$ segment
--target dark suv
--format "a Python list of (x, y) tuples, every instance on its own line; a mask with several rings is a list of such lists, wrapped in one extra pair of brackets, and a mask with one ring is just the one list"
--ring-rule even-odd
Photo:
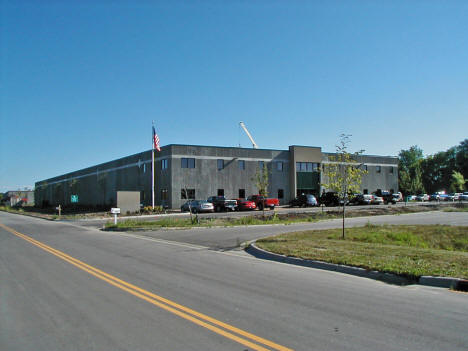
[(292, 207), (297, 206), (301, 207), (318, 206), (318, 203), (314, 195), (308, 194), (303, 194), (290, 201), (290, 206)]
[(340, 205), (340, 201), (337, 193), (335, 192), (325, 192), (327, 193), (323, 193), (320, 197), (319, 202), (322, 206), (322, 204), (326, 206), (336, 206)]

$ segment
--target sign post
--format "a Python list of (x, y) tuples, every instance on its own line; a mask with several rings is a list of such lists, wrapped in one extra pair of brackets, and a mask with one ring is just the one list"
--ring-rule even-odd
[(60, 219), (61, 216), (61, 209), (62, 211), (61, 206), (60, 203), (58, 207), (56, 207), (56, 210), (58, 210), (58, 215)]
[(114, 225), (117, 225), (117, 215), (120, 214), (120, 208), (111, 208), (111, 213), (114, 214)]

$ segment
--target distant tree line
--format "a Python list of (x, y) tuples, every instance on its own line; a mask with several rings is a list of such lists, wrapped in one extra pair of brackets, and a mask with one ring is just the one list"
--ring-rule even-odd
[(399, 187), (401, 192), (405, 194), (419, 194), (426, 193), (430, 194), (438, 191), (455, 192), (461, 192), (465, 190), (465, 179), (468, 179), (468, 139), (465, 139), (457, 146), (452, 147), (445, 151), (424, 157), (422, 149), (415, 145), (406, 150), (401, 150), (399, 154)]

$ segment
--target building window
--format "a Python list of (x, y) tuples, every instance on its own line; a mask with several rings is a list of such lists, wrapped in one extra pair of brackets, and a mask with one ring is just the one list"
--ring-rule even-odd
[(279, 162), (281, 161), (277, 162), (276, 163), (276, 167), (277, 171), (282, 172), (283, 170), (283, 162)]
[(161, 162), (161, 167), (163, 170), (168, 168), (168, 161), (167, 159), (163, 159)]
[(278, 189), (278, 199), (283, 199), (284, 197), (284, 190), (282, 189)]
[(244, 199), (245, 197), (245, 189), (239, 189), (238, 195), (239, 193), (239, 198)]
[(166, 201), (168, 200), (168, 190), (166, 189), (161, 189), (161, 200)]
[(224, 160), (222, 159), (218, 159), (217, 162), (217, 169), (220, 170), (224, 169)]
[(381, 166), (376, 166), (376, 171), (377, 173), (381, 173)]
[(143, 172), (146, 173), (146, 164), (143, 164)]
[(363, 189), (363, 194), (368, 194), (368, 189)]
[(181, 189), (181, 199), (195, 199), (195, 189)]
[(195, 159), (193, 158), (182, 158), (181, 161), (181, 168), (195, 168)]
[(260, 170), (263, 170), (264, 166), (264, 161), (259, 161), (258, 164), (258, 166)]
[(366, 172), (368, 170), (368, 166), (366, 165), (364, 165), (363, 168)]
[(392, 167), (390, 167), (389, 172), (390, 174), (394, 174), (394, 168)]
[(217, 191), (217, 195), (220, 196), (224, 196), (224, 189), (218, 189)]
[(241, 170), (245, 170), (245, 162), (244, 160), (240, 160), (238, 161), (239, 169)]
[(317, 172), (319, 168), (319, 164), (318, 163), (306, 162), (296, 162), (296, 172)]

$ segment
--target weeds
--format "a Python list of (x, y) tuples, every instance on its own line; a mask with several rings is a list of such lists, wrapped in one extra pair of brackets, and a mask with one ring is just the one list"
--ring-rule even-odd
[(264, 249), (285, 255), (361, 267), (367, 269), (393, 273), (415, 277), (426, 275), (455, 277), (468, 279), (468, 228), (438, 225), (392, 226), (388, 225), (382, 226), (368, 224), (363, 227), (355, 228), (348, 228), (346, 240), (342, 240), (340, 230), (307, 231), (286, 234), (258, 240), (257, 244)]

